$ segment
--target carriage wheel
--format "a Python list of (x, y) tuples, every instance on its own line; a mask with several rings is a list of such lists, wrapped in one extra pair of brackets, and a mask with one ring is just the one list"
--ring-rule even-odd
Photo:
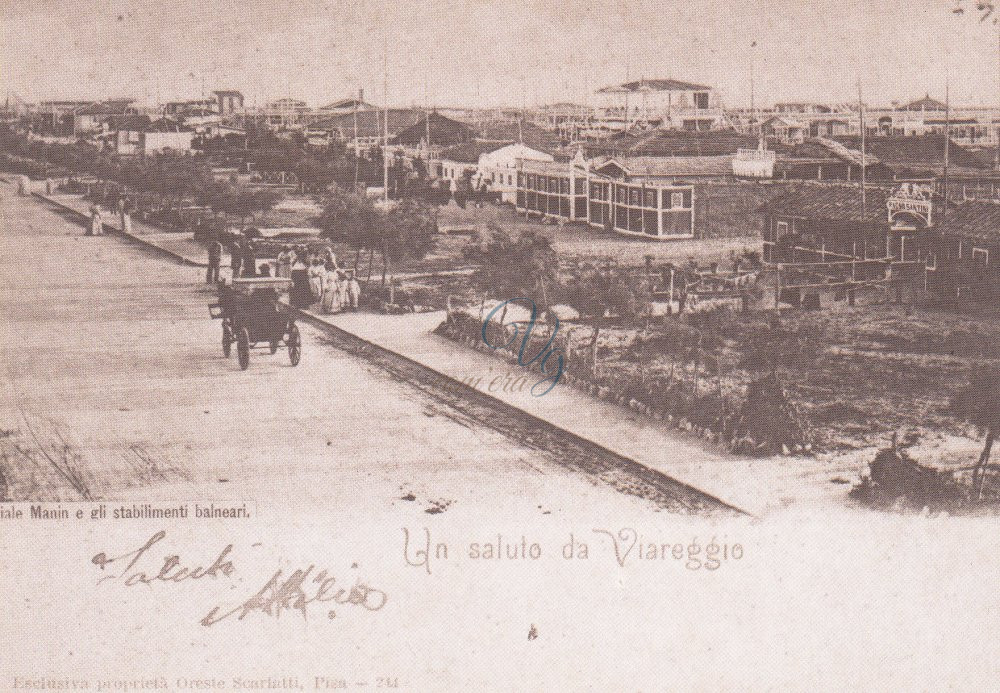
[(231, 327), (228, 323), (224, 322), (222, 328), (222, 349), (224, 356), (228, 358), (231, 353), (231, 346), (235, 339), (233, 335)]
[(248, 332), (246, 328), (241, 328), (237, 333), (236, 337), (238, 361), (241, 369), (246, 370), (249, 365), (250, 352), (249, 337)]
[(301, 339), (299, 331), (296, 325), (292, 324), (289, 328), (287, 340), (286, 341), (288, 349), (289, 357), (292, 366), (297, 366), (301, 357)]

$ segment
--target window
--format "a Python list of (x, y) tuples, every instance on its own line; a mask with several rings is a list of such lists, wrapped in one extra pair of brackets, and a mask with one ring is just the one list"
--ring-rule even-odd
[(709, 105), (709, 97), (708, 93), (703, 92), (699, 92), (694, 94), (694, 103), (696, 109), (708, 109)]
[(656, 208), (656, 199), (657, 195), (655, 190), (646, 190), (645, 193), (644, 206), (650, 208)]
[(776, 222), (776, 239), (779, 239), (783, 237), (788, 235), (789, 226), (788, 222)]
[(671, 195), (671, 208), (684, 208), (684, 194), (681, 192), (673, 192)]
[(984, 267), (988, 265), (989, 259), (989, 250), (975, 247), (973, 249), (973, 261), (978, 264)]
[(928, 253), (926, 258), (925, 265), (928, 270), (937, 270), (937, 255), (933, 253)]

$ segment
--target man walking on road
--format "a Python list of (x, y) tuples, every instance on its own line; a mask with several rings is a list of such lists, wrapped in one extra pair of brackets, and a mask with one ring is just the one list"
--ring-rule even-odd
[(206, 277), (206, 283), (217, 283), (220, 278), (220, 268), (222, 252), (222, 244), (217, 240), (213, 240), (209, 243), (208, 250), (208, 265)]
[(243, 253), (242, 245), (237, 238), (234, 238), (230, 244), (231, 265), (232, 271), (232, 278), (236, 279), (240, 277), (240, 272), (242, 267)]

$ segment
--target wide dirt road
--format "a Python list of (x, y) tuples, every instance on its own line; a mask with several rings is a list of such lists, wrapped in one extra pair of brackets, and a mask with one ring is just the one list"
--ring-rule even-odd
[(478, 517), (498, 507), (517, 514), (560, 514), (576, 507), (628, 510), (652, 509), (652, 503), (619, 492), (561, 467), (545, 453), (456, 415), (424, 393), (343, 352), (322, 344), (318, 331), (302, 324), (305, 347), (301, 365), (291, 368), (286, 353), (253, 352), (248, 372), (220, 353), (220, 322), (209, 320), (206, 305), (213, 296), (201, 282), (202, 270), (169, 263), (115, 237), (85, 237), (81, 227), (39, 199), (16, 197), (11, 186), (0, 186), (0, 313), (4, 386), (0, 407), (2, 491), (11, 500), (251, 500), (372, 512), (393, 507)]

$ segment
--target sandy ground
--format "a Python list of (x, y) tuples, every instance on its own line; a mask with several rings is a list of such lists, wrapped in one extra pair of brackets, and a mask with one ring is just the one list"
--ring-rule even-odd
[[(173, 265), (111, 237), (92, 238), (36, 200), (4, 195), (1, 241), (4, 394), (0, 411), (0, 428), (10, 434), (6, 442), (40, 449), (67, 441), (69, 469), (78, 471), (77, 489), (48, 464), (14, 464), (6, 482), (14, 499), (181, 499), (248, 498), (316, 506), (334, 504), (362, 511), (398, 505), (417, 512), (442, 504), (449, 512), (478, 514), (491, 507), (532, 514), (557, 513), (583, 502), (635, 509), (643, 504), (564, 472), (542, 455), (494, 432), (454, 421), (421, 393), (332, 348), (320, 345), (315, 330), (303, 325), (305, 348), (301, 365), (291, 368), (285, 353), (254, 352), (247, 373), (220, 352), (221, 323), (210, 320), (206, 305), (214, 296), (199, 283), (203, 270)], [(415, 501), (399, 501), (413, 493)]]
[[(369, 691), (394, 681), (399, 690), (606, 691), (987, 690), (994, 685), (1000, 646), (992, 636), (1000, 606), (993, 578), (1000, 566), (995, 519), (883, 515), (854, 509), (791, 508), (758, 522), (683, 518), (662, 513), (572, 475), (505, 437), (455, 422), (413, 390), (318, 342), (307, 327), (302, 365), (291, 369), (284, 355), (255, 355), (247, 373), (220, 356), (218, 323), (207, 320), (207, 296), (193, 289), (201, 272), (165, 263), (111, 238), (92, 239), (33, 200), (11, 199), (10, 188), (0, 187), (0, 319), (3, 331), (0, 442), (28, 446), (25, 419), (44, 443), (62, 434), (66, 448), (79, 455), (85, 489), (96, 498), (204, 501), (251, 498), (252, 521), (0, 520), (0, 591), (4, 596), (0, 690), (49, 677), (86, 679), (92, 690), (141, 690), (127, 681), (164, 681), (160, 690), (251, 690), (246, 681), (297, 676), (302, 690), (317, 690), (317, 676)], [(207, 627), (199, 622), (213, 607), (236, 608), (281, 568), (285, 575), (308, 566), (331, 571), (340, 584), (361, 581), (387, 595), (381, 610), (311, 603), (307, 619), (295, 610), (251, 613)], [(121, 556), (137, 549), (158, 529), (168, 532), (156, 555), (177, 554), (185, 566), (206, 565), (231, 543), (231, 576), (127, 587), (94, 564), (94, 555)], [(71, 485), (23, 459), (9, 485), (68, 500), (81, 497)], [(629, 537), (628, 527), (641, 536), (641, 546), (680, 545), (685, 559), (617, 559), (610, 537)], [(543, 552), (538, 561), (472, 559), (471, 544), (495, 543), (537, 541)], [(690, 559), (693, 544), (702, 551), (711, 543), (742, 546), (742, 557), (709, 571)], [(432, 564), (412, 564), (420, 544), (404, 545), (404, 528), (421, 543), (430, 532)], [(590, 558), (563, 558), (570, 534), (590, 546)], [(440, 515), (424, 513), (438, 499), (452, 502)], [(155, 572), (160, 562), (144, 557), (141, 568)], [(63, 503), (89, 512), (98, 503)]]

